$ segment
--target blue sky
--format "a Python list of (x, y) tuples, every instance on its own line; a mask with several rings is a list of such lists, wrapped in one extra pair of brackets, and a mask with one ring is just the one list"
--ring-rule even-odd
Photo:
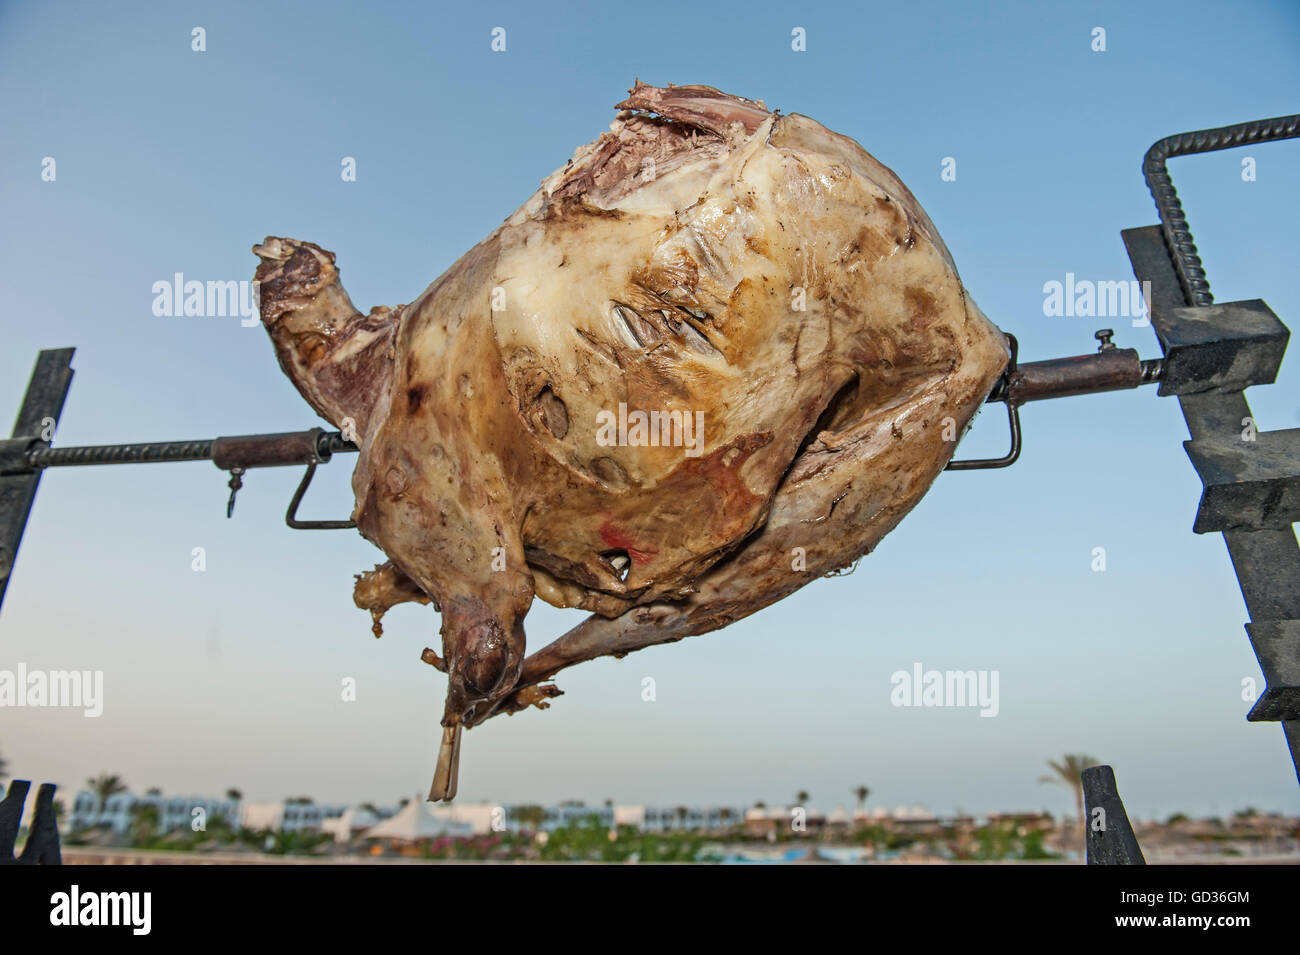
[[(407, 302), (528, 197), (539, 181), (607, 127), (632, 80), (708, 84), (813, 118), (855, 139), (902, 177), (937, 224), (975, 301), (1033, 360), (1092, 351), (1096, 327), (1115, 326), (1117, 343), (1157, 357), (1154, 335), (1120, 320), (1044, 317), (1044, 282), (1132, 278), (1118, 230), (1157, 221), (1139, 170), (1143, 151), (1161, 135), (1296, 111), (1300, 9), (1289, 3), (744, 4), (569, 5), (321, 3), (2, 4), (0, 14), (0, 277), (5, 293), (0, 405), (16, 409), (38, 349), (75, 345), (77, 372), (57, 440), (69, 445), (304, 429), (319, 422), (279, 370), (264, 332), (229, 318), (156, 318), (151, 285), (178, 272), (202, 280), (252, 279), (252, 244), (269, 233), (314, 241), (333, 251), (357, 306)], [(944, 474), (919, 506), (850, 577), (824, 580), (725, 631), (572, 670), (553, 709), (495, 720), (465, 737), (462, 799), (782, 803), (804, 788), (825, 809), (867, 784), (875, 805), (924, 804), (935, 810), (1073, 809), (1068, 792), (1038, 783), (1047, 758), (1084, 750), (1114, 765), (1131, 815), (1300, 808), (1300, 797), (1279, 726), (1246, 724), (1240, 681), (1260, 675), (1243, 629), (1246, 614), (1221, 537), (1190, 533), (1200, 485), (1180, 445), (1187, 436), (1176, 402), (1146, 390), (1029, 405), (1023, 460), (1007, 471)], [(233, 521), (224, 520), (225, 476), (207, 463), (51, 471), (44, 477), (0, 620), (0, 667), (103, 669), (107, 701), (98, 721), (65, 710), (9, 710), (0, 715), (0, 749), (16, 775), (75, 787), (101, 769), (174, 793), (242, 789), (250, 798), (389, 799), (426, 790), (436, 750), (443, 678), (417, 660), (440, 624), (430, 608), (399, 607), (378, 642), (351, 600), (352, 577), (382, 556), (356, 534), (291, 532), (281, 515), (299, 475), (291, 468), (248, 475)], [(1300, 219), (1300, 143), (1285, 142), (1172, 162), (1218, 301), (1261, 298), (1294, 326), (1300, 291), (1288, 227)], [(890, 674), (919, 662), (928, 668), (998, 670), (1001, 713), (891, 707)], [(1300, 426), (1300, 373), (1293, 355), (1275, 384), (1248, 395), (1262, 429)], [(351, 507), (349, 457), (321, 469), (303, 513), (343, 518)], [(961, 447), (962, 457), (1003, 452), (1005, 417), (992, 408)], [(581, 617), (536, 603), (527, 623), (537, 647)], [(357, 158), (357, 182), (340, 180), (342, 157)], [(957, 159), (957, 181), (940, 181), (942, 158)], [(340, 701), (342, 678), (357, 680), (357, 701)], [(193, 27), (206, 29), (206, 53), (190, 50)], [(507, 29), (504, 54), (489, 49), (495, 26)], [(56, 158), (57, 181), (41, 181), (43, 157)], [(656, 678), (657, 701), (641, 701), (643, 677)], [(191, 549), (202, 546), (208, 570), (191, 571)], [(1106, 548), (1107, 571), (1091, 570), (1093, 548)], [(1239, 175), (1245, 155), (1257, 159), (1255, 182)], [(791, 51), (793, 28), (805, 28), (807, 51)], [(1106, 29), (1106, 52), (1090, 49), (1095, 26)]]

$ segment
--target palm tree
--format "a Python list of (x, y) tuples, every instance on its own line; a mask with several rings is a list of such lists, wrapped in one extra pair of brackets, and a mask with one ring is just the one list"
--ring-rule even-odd
[(88, 779), (87, 783), (93, 793), (99, 798), (101, 812), (107, 800), (113, 796), (127, 791), (127, 787), (121, 777), (114, 774), (102, 773), (98, 776)]
[(1098, 765), (1096, 758), (1085, 754), (1066, 754), (1060, 762), (1049, 759), (1048, 763), (1054, 774), (1041, 776), (1039, 782), (1066, 785), (1072, 788), (1075, 797), (1077, 818), (1082, 832), (1084, 823), (1082, 773), (1088, 767)]
[(809, 793), (804, 790), (800, 790), (796, 795), (796, 806), (805, 806), (810, 797)]
[(159, 797), (162, 795), (162, 789), (158, 787), (151, 787), (146, 790), (146, 796)]
[(98, 808), (101, 817), (105, 809), (109, 798), (120, 793), (126, 792), (127, 788), (123, 780), (115, 774), (102, 773), (98, 776), (88, 779), (87, 783), (91, 790), (98, 798)]
[(238, 802), (242, 801), (243, 795), (240, 789), (232, 787), (226, 790), (225, 796), (227, 800), (238, 803)]
[(147, 846), (156, 836), (159, 825), (159, 812), (155, 805), (148, 803), (137, 803), (131, 809), (131, 835), (133, 844), (137, 846)]
[(854, 788), (853, 793), (857, 799), (858, 809), (858, 814), (861, 815), (865, 813), (865, 803), (870, 793), (869, 787), (860, 785)]

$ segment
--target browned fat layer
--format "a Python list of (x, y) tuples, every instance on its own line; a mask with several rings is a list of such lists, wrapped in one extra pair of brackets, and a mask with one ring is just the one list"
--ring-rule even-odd
[(611, 131), (602, 135), (599, 149), (568, 169), (562, 181), (551, 193), (553, 199), (592, 194), (601, 204), (608, 204), (624, 197), (649, 181), (655, 181), (672, 172), (684, 162), (718, 157), (726, 153), (727, 147), (723, 140), (708, 134), (701, 140), (696, 129), (665, 119), (631, 115), (619, 120)]
[(699, 85), (656, 87), (643, 83), (638, 80), (627, 99), (616, 105), (618, 109), (647, 111), (721, 135), (734, 123), (740, 123), (748, 134), (753, 134), (771, 114), (762, 103), (727, 94), (709, 86)]
[(625, 216), (622, 212), (613, 208), (604, 208), (589, 201), (587, 194), (590, 187), (586, 182), (580, 182), (576, 185), (561, 187), (567, 190), (563, 195), (553, 195), (547, 203), (541, 217), (543, 222), (562, 223), (577, 228), (582, 228), (592, 219), (606, 219), (619, 220)]

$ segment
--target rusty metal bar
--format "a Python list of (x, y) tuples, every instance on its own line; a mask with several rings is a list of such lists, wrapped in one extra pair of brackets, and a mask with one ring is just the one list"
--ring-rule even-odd
[(22, 453), (20, 467), (32, 470), (56, 467), (135, 463), (156, 463), (203, 460), (211, 460), (221, 469), (285, 466), (309, 463), (312, 446), (319, 461), (327, 461), (333, 453), (357, 451), (357, 447), (338, 432), (325, 432), (318, 428), (300, 432), (225, 437), (203, 440), (53, 448), (39, 442)]
[(225, 470), (280, 466), (295, 464), (312, 464), (329, 457), (327, 453), (323, 458), (318, 449), (318, 438), (321, 433), (320, 428), (309, 431), (219, 438), (212, 442), (210, 458), (218, 468)]
[(1156, 379), (1144, 377), (1143, 365), (1135, 349), (1110, 348), (1097, 353), (1029, 363), (1017, 366), (995, 389), (989, 401), (1011, 400), (1018, 403), (1135, 388)]

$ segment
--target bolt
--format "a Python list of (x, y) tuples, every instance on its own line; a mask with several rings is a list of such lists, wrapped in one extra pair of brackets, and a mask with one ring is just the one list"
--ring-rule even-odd
[(1117, 348), (1110, 340), (1114, 333), (1113, 329), (1102, 329), (1095, 332), (1094, 337), (1100, 342), (1099, 351), (1103, 351)]

